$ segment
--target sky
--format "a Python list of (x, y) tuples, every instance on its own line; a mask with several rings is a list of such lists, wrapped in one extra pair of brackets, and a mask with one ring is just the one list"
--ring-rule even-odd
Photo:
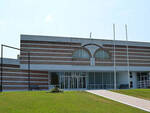
[[(125, 40), (125, 29), (124, 25), (127, 24), (128, 26), (128, 41), (139, 41), (150, 42), (150, 0), (0, 0), (0, 44), (4, 44), (12, 46), (19, 48), (20, 46), (20, 34), (42, 35), (55, 36), (64, 36), (85, 38), (89, 38), (90, 31), (92, 34), (92, 38), (101, 39), (113, 39), (112, 25), (115, 24), (116, 26), (116, 40)], [(6, 48), (4, 48), (4, 57), (11, 58), (16, 58), (17, 54), (19, 54), (19, 51)]]

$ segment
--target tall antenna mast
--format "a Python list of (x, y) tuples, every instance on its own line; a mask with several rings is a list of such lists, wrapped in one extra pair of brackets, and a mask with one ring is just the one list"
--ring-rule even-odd
[(129, 63), (129, 59), (128, 46), (128, 42), (127, 44), (128, 40), (128, 37), (127, 24), (125, 24), (126, 37), (126, 42), (127, 54), (127, 62), (128, 74), (128, 79), (129, 89), (130, 87), (130, 76)]
[(113, 32), (114, 44), (114, 89), (118, 88), (116, 86), (116, 56), (115, 53), (116, 55), (115, 48), (116, 48), (115, 45), (115, 36), (116, 38), (115, 33), (115, 24), (113, 24)]

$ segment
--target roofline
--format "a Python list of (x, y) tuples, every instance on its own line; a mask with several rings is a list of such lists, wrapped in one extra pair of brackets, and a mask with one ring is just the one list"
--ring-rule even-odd
[[(20, 39), (22, 35), (23, 36), (36, 36), (37, 38), (37, 36), (41, 37), (54, 38), (66, 38), (75, 39), (79, 39), (92, 40), (96, 40), (109, 41), (114, 41), (114, 40), (108, 39), (103, 39), (89, 38), (85, 38), (77, 37), (63, 36), (55, 36), (41, 35), (36, 35), (24, 34), (20, 34)], [(115, 40), (115, 41), (127, 42), (140, 43), (146, 43), (150, 44), (150, 42), (140, 41), (133, 41), (119, 40)]]

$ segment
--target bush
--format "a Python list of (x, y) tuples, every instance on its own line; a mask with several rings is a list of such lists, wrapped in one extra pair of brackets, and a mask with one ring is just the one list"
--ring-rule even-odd
[(0, 87), (0, 92), (2, 89), (1, 88), (1, 84)]
[(52, 93), (60, 93), (64, 91), (55, 86), (54, 88), (49, 91)]
[(150, 88), (150, 86), (146, 87), (149, 88)]

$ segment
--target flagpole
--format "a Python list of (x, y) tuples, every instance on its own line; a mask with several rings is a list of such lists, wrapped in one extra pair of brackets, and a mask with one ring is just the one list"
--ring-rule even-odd
[(130, 87), (130, 76), (129, 63), (129, 59), (128, 46), (127, 41), (128, 43), (128, 37), (127, 24), (125, 24), (126, 37), (126, 42), (127, 54), (127, 63), (128, 75), (128, 79), (129, 89)]
[(113, 24), (113, 36), (114, 48), (114, 89), (118, 88), (116, 86), (116, 58), (115, 53), (116, 55), (115, 48), (116, 48), (115, 45), (115, 36), (116, 38), (115, 33), (115, 24)]

